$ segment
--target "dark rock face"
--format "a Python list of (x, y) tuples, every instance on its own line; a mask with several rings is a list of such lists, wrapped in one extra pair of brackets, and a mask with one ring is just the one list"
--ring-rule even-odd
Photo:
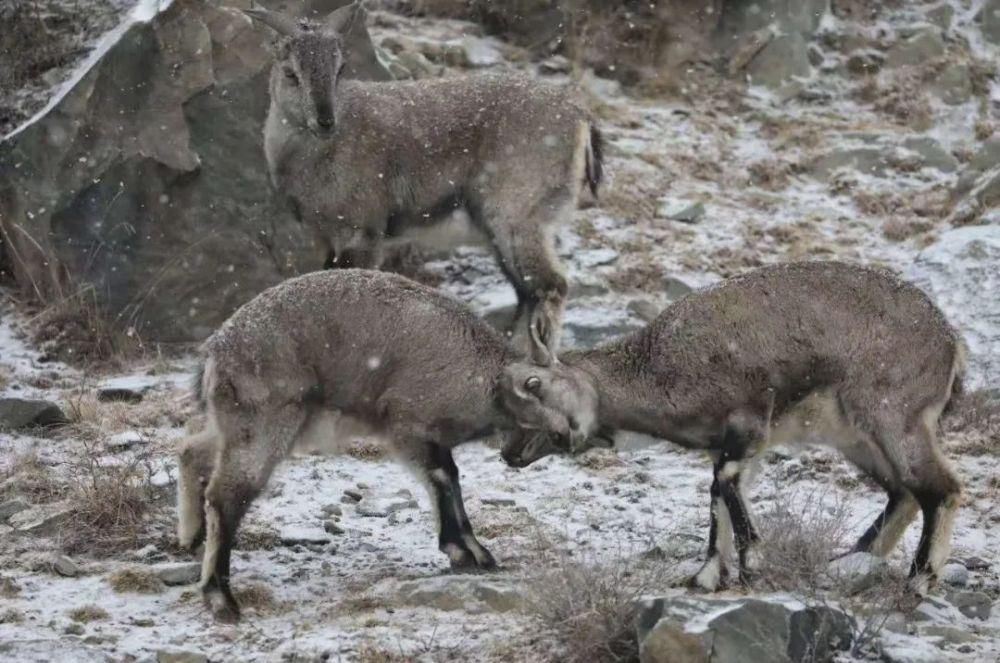
[(0, 403), (0, 430), (17, 430), (55, 426), (65, 424), (69, 421), (57, 404), (48, 401), (40, 400), (30, 400), (15, 398), (1, 398)]
[[(177, 0), (150, 21), (121, 26), (112, 44), (44, 116), (4, 139), (0, 146), (0, 271), (10, 271), (25, 292), (45, 300), (90, 283), (109, 313), (156, 341), (188, 341), (205, 337), (237, 307), (262, 290), (294, 274), (320, 269), (324, 258), (308, 232), (271, 189), (262, 146), (262, 130), (269, 99), (267, 84), (271, 59), (269, 30), (252, 26), (246, 15), (217, 1)], [(328, 11), (344, 0), (295, 4), (301, 12)], [(355, 37), (375, 55), (363, 23)], [(370, 77), (373, 72), (359, 65), (351, 69)]]

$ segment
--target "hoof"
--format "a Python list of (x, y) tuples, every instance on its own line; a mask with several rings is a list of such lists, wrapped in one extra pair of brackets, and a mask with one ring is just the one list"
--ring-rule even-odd
[(708, 560), (696, 574), (689, 578), (686, 584), (688, 588), (698, 591), (705, 592), (716, 592), (727, 588), (729, 584), (729, 575), (728, 570), (722, 563), (718, 557)]
[(480, 570), (486, 572), (493, 571), (498, 568), (497, 562), (490, 552), (480, 546), (479, 554), (474, 554), (476, 567)]
[(229, 591), (222, 590), (217, 587), (212, 587), (204, 590), (203, 596), (205, 604), (212, 614), (214, 619), (219, 623), (232, 624), (238, 623), (240, 619), (240, 610), (238, 605)]

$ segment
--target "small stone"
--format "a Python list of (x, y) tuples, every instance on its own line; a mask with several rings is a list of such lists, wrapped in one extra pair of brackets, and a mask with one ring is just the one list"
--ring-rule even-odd
[(879, 580), (883, 578), (888, 566), (884, 559), (868, 553), (859, 552), (849, 554), (834, 560), (827, 567), (828, 575), (835, 584), (846, 589), (848, 594), (854, 594), (865, 590), (875, 585)]
[(410, 499), (408, 500), (384, 500), (366, 501), (358, 505), (357, 512), (360, 516), (369, 517), (383, 518), (398, 511), (409, 508), (417, 508), (419, 504), (414, 500)]
[(209, 659), (206, 655), (197, 652), (179, 651), (172, 651), (160, 650), (156, 652), (156, 663), (208, 663)]
[(142, 401), (144, 397), (142, 393), (133, 389), (116, 387), (103, 388), (98, 390), (98, 401), (103, 402), (119, 402), (136, 404)]
[(84, 625), (77, 623), (69, 623), (64, 629), (64, 634), (75, 635), (83, 635), (85, 631)]
[(328, 520), (324, 522), (324, 531), (332, 535), (341, 535), (345, 533), (345, 530), (332, 520)]
[(992, 606), (992, 601), (988, 595), (982, 592), (972, 591), (964, 592), (949, 592), (946, 596), (947, 601), (959, 610), (964, 615), (971, 618), (979, 619), (984, 621), (990, 617)]
[(654, 303), (646, 299), (637, 299), (629, 302), (626, 308), (646, 323), (653, 321), (659, 314), (660, 310)]
[(660, 201), (660, 205), (655, 215), (660, 218), (692, 224), (696, 223), (704, 217), (705, 213), (705, 207), (703, 203), (699, 201), (695, 202), (680, 200), (664, 199)]
[(14, 579), (6, 576), (0, 576), (0, 596), (7, 598), (12, 598), (16, 596), (20, 593), (21, 589)]
[(8, 519), (8, 524), (20, 532), (41, 535), (47, 535), (59, 527), (69, 519), (72, 513), (72, 509), (64, 503), (55, 503), (53, 504), (39, 505), (17, 513)]
[(516, 505), (516, 501), (512, 498), (502, 497), (485, 497), (480, 500), (482, 504), (486, 505), (502, 507), (511, 507)]
[(59, 575), (65, 577), (76, 577), (80, 572), (79, 566), (71, 559), (65, 555), (57, 554), (52, 558), (51, 563), (52, 569)]
[(989, 569), (991, 565), (989, 562), (979, 557), (973, 556), (965, 559), (964, 562), (966, 569), (972, 571)]
[(330, 517), (334, 516), (338, 517), (342, 516), (342, 510), (340, 506), (335, 504), (327, 504), (322, 509), (324, 516)]
[(942, 568), (939, 575), (942, 581), (950, 585), (960, 587), (964, 587), (969, 583), (970, 572), (963, 564), (955, 563), (949, 563)]
[(132, 618), (131, 623), (135, 626), (145, 628), (152, 627), (155, 625), (155, 621), (150, 618)]
[(30, 505), (24, 501), (19, 499), (12, 499), (4, 502), (0, 503), (0, 522), (4, 522), (12, 516), (28, 509)]
[(70, 423), (58, 405), (50, 401), (13, 398), (0, 398), (0, 430), (22, 430), (43, 427), (51, 427)]
[(153, 566), (151, 569), (156, 576), (165, 584), (169, 586), (177, 586), (194, 584), (200, 579), (201, 567), (200, 563), (183, 563), (170, 563)]
[(881, 69), (885, 58), (879, 51), (871, 49), (857, 52), (850, 55), (846, 62), (846, 68), (850, 73), (858, 75), (874, 75)]
[(928, 625), (920, 629), (920, 634), (926, 637), (935, 637), (940, 639), (938, 646), (943, 648), (947, 645), (965, 644), (978, 641), (977, 637), (966, 630), (944, 625)]
[(119, 452), (134, 448), (152, 442), (149, 438), (136, 431), (126, 431), (109, 437), (105, 442), (105, 447), (112, 452)]
[(318, 545), (324, 545), (330, 542), (330, 538), (326, 532), (317, 528), (305, 527), (290, 527), (280, 531), (279, 537), (282, 544), (287, 547), (299, 545), (307, 546)]
[(356, 490), (350, 489), (346, 489), (343, 496), (349, 500), (354, 503), (360, 502), (363, 498), (362, 493)]

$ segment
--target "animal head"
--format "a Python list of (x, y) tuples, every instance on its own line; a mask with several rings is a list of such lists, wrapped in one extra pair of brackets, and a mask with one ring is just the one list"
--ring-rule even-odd
[(272, 104), (277, 106), (283, 119), (296, 128), (307, 130), (317, 135), (332, 135), (336, 128), (336, 103), (337, 85), (342, 75), (353, 78), (382, 79), (391, 78), (379, 62), (364, 25), (365, 12), (360, 2), (355, 2), (335, 11), (322, 23), (296, 19), (280, 13), (261, 9), (243, 10), (251, 18), (273, 29), (279, 36), (276, 59), (271, 71), (270, 90)]
[(594, 445), (587, 440), (598, 431), (598, 395), (591, 377), (581, 369), (557, 362), (544, 366), (528, 361), (521, 361), (510, 365), (504, 371), (499, 382), (499, 395), (502, 405), (515, 421), (517, 428), (505, 443), (501, 453), (504, 460), (511, 466), (523, 467), (551, 453), (574, 453)]

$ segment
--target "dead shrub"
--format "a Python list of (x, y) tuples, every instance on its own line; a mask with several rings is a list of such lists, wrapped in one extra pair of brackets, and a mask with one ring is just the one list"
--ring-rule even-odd
[(638, 291), (643, 292), (660, 292), (663, 288), (665, 273), (664, 267), (646, 254), (639, 262), (622, 269), (617, 270), (608, 275), (607, 280), (611, 289), (620, 292)]
[(247, 523), (241, 527), (237, 533), (236, 542), (236, 548), (240, 550), (254, 551), (259, 550), (272, 550), (280, 546), (281, 541), (279, 532), (275, 529), (269, 526), (255, 523)]
[(114, 592), (121, 593), (158, 594), (165, 590), (165, 585), (152, 571), (139, 567), (133, 567), (116, 571), (109, 576), (108, 581)]
[(43, 503), (55, 501), (65, 497), (67, 490), (66, 484), (59, 479), (51, 467), (43, 462), (35, 452), (17, 454), (0, 478), (0, 496), (9, 496), (18, 495), (26, 497), (33, 503)]
[(979, 390), (962, 395), (956, 400), (942, 420), (942, 427), (947, 436), (953, 439), (956, 450), (971, 455), (1000, 455), (1000, 396), (987, 390)]
[(2, 391), (10, 385), (13, 373), (13, 368), (5, 364), (0, 364), (0, 391)]
[(572, 663), (596, 663), (638, 660), (638, 643), (635, 636), (635, 623), (640, 599), (645, 595), (668, 586), (678, 579), (668, 576), (671, 565), (659, 560), (646, 560), (639, 556), (628, 556), (621, 551), (609, 560), (575, 560), (547, 544), (543, 535), (537, 538), (542, 542), (541, 559), (533, 565), (541, 570), (527, 581), (526, 609), (559, 641), (564, 650), (558, 659)]
[(93, 605), (88, 605), (69, 610), (67, 614), (70, 619), (75, 622), (86, 623), (105, 620), (110, 618), (109, 613), (101, 607)]
[(845, 506), (839, 501), (829, 508), (823, 503), (823, 493), (796, 491), (780, 491), (779, 497), (758, 520), (760, 537), (759, 549), (760, 561), (755, 584), (769, 591), (815, 591), (824, 584), (830, 559), (835, 551), (843, 548), (849, 531), (848, 514)]
[(921, 131), (928, 129), (932, 122), (932, 107), (926, 91), (926, 79), (929, 74), (925, 69), (914, 67), (906, 67), (880, 78), (876, 76), (868, 77), (854, 93), (860, 100), (871, 104), (875, 110), (889, 116), (897, 122)]
[(883, 236), (887, 239), (894, 242), (901, 242), (915, 236), (929, 231), (933, 229), (933, 224), (927, 221), (911, 217), (901, 217), (897, 216), (889, 219), (883, 223), (881, 228)]
[(789, 163), (776, 159), (764, 159), (750, 164), (748, 170), (750, 182), (755, 186), (771, 191), (780, 191), (787, 187), (793, 171), (792, 167)]
[(24, 621), (24, 616), (22, 612), (14, 608), (10, 608), (0, 612), (0, 624), (17, 624)]
[(386, 449), (381, 445), (374, 441), (363, 439), (359, 439), (351, 442), (346, 453), (350, 456), (358, 460), (371, 461), (382, 459), (386, 454)]
[(148, 452), (141, 452), (124, 459), (103, 457), (94, 444), (85, 442), (81, 454), (74, 460), (71, 475), (70, 494), (74, 515), (73, 527), (63, 530), (62, 548), (71, 554), (84, 552), (101, 556), (135, 548), (149, 540), (148, 528), (154, 508), (160, 504), (162, 493), (151, 481), (155, 471)]
[(244, 583), (234, 589), (234, 596), (240, 606), (244, 609), (252, 609), (259, 613), (271, 613), (276, 611), (282, 606), (275, 600), (273, 592), (268, 586), (260, 583)]
[(127, 358), (136, 356), (142, 349), (142, 343), (138, 336), (124, 321), (116, 319), (99, 300), (96, 290), (91, 286), (84, 286), (52, 303), (29, 321), (33, 329), (33, 341), (45, 354), (71, 364), (104, 364), (119, 365)]

